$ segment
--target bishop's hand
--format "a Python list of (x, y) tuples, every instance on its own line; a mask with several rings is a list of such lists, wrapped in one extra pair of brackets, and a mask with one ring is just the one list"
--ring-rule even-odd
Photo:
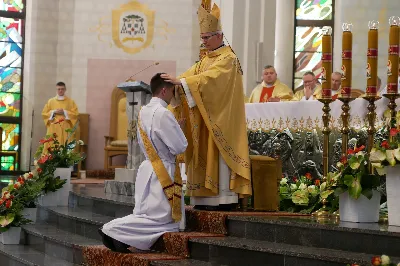
[(171, 83), (175, 85), (182, 85), (181, 81), (178, 79), (174, 77), (167, 74), (162, 74), (161, 77), (162, 78), (166, 81)]

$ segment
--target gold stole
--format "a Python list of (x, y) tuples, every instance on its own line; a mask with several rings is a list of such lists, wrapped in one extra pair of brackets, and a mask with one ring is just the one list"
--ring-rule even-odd
[(165, 195), (172, 209), (172, 218), (175, 222), (179, 222), (182, 217), (181, 203), (182, 189), (182, 180), (179, 167), (179, 164), (177, 160), (176, 161), (174, 177), (174, 183), (171, 179), (162, 161), (158, 155), (149, 138), (144, 130), (140, 121), (140, 115), (138, 118), (139, 129), (140, 135), (144, 145), (145, 149), (153, 168), (156, 175), (163, 189)]

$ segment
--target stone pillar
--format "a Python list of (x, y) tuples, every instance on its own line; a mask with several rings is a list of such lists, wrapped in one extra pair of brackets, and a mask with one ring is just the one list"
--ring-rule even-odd
[(295, 5), (295, 1), (281, 1), (276, 1), (276, 13), (275, 48), (275, 62), (274, 64), (279, 77), (282, 82), (286, 84), (290, 87), (293, 83), (293, 68), (294, 62), (293, 58), (294, 44), (294, 27)]

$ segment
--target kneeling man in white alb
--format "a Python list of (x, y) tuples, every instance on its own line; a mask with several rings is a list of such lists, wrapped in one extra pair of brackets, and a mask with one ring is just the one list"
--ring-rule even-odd
[(138, 130), (137, 135), (141, 150), (147, 158), (139, 167), (135, 185), (135, 207), (132, 214), (122, 218), (118, 218), (104, 225), (99, 231), (103, 238), (104, 245), (113, 251), (122, 252), (141, 251), (150, 250), (159, 237), (168, 232), (183, 230), (185, 226), (184, 203), (182, 192), (182, 181), (176, 157), (185, 151), (187, 146), (187, 141), (181, 128), (184, 124), (178, 122), (167, 107), (174, 95), (174, 85), (165, 81), (159, 76), (163, 73), (158, 73), (151, 80), (150, 85), (153, 96), (150, 102), (140, 110), (138, 118)]

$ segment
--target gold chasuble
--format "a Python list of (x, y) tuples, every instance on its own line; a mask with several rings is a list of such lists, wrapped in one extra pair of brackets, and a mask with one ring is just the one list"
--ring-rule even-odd
[(255, 87), (251, 94), (249, 101), (251, 103), (267, 102), (268, 98), (280, 98), (281, 101), (288, 101), (292, 99), (293, 95), (293, 93), (291, 89), (286, 85), (282, 83), (278, 80), (276, 80), (272, 87), (273, 88), (271, 97), (270, 95), (266, 100), (265, 97), (261, 97), (264, 92), (265, 94), (265, 88), (267, 88), (267, 86), (264, 81), (262, 83)]
[[(64, 130), (69, 129), (74, 127), (78, 119), (79, 112), (77, 107), (74, 101), (68, 97), (64, 96), (64, 100), (60, 100), (56, 97), (49, 99), (42, 112), (42, 117), (44, 121), (45, 125), (47, 129), (47, 135), (52, 135), (55, 133), (57, 136), (58, 141), (63, 145), (67, 139), (68, 133)], [(54, 111), (58, 109), (64, 109), (64, 114), (56, 114)]]
[(165, 195), (172, 209), (172, 218), (175, 222), (179, 222), (182, 218), (181, 202), (182, 188), (182, 180), (178, 161), (176, 162), (174, 176), (174, 182), (170, 177), (162, 161), (158, 155), (157, 152), (153, 146), (151, 141), (146, 133), (143, 128), (140, 121), (140, 117), (138, 117), (140, 135), (144, 145), (147, 154), (152, 165), (154, 171), (163, 189)]
[(188, 141), (188, 146), (184, 156), (187, 169), (187, 195), (196, 197), (215, 196), (219, 195), (219, 152), (231, 171), (230, 182), (230, 190), (237, 193), (241, 196), (251, 195), (250, 161), (249, 157), (243, 86), (240, 65), (236, 56), (228, 46), (224, 46), (206, 54), (201, 61), (193, 66), (179, 77), (184, 79), (196, 104), (193, 108), (189, 108), (183, 89), (180, 86), (180, 105), (174, 108), (170, 108), (178, 119), (184, 118), (191, 123), (186, 123), (185, 134)]

